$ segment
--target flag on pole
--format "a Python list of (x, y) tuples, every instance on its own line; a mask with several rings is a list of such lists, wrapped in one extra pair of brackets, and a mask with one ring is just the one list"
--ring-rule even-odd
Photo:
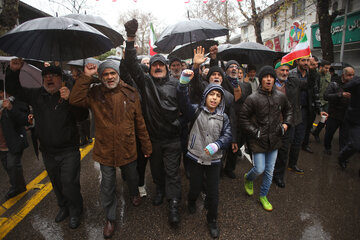
[(299, 42), (291, 52), (283, 57), (281, 63), (282, 64), (288, 63), (292, 65), (294, 60), (304, 57), (309, 57), (311, 53), (310, 48), (310, 46), (308, 42), (306, 34), (301, 38), (301, 39)]
[(149, 52), (150, 56), (152, 56), (156, 54), (157, 54), (157, 53), (153, 51), (154, 45), (155, 41), (156, 43), (156, 38), (155, 33), (153, 28), (153, 24), (151, 22), (150, 24), (150, 28), (149, 43), (150, 50)]

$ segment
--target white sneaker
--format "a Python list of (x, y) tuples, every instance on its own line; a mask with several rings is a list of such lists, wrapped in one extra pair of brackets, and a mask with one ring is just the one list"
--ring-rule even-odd
[(143, 186), (139, 186), (138, 188), (140, 197), (146, 197), (147, 195), (146, 189), (144, 184)]

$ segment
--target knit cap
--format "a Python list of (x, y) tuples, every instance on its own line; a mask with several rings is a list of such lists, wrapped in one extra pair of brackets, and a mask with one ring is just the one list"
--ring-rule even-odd
[(275, 80), (276, 78), (276, 74), (274, 68), (268, 65), (265, 66), (260, 69), (259, 76), (259, 81), (261, 86), (262, 80), (262, 78), (267, 75), (271, 75)]
[(98, 72), (99, 76), (102, 76), (103, 71), (107, 68), (111, 68), (115, 70), (116, 71), (118, 75), (120, 75), (120, 71), (119, 69), (120, 65), (118, 61), (108, 60), (106, 60), (100, 64), (98, 68)]
[(231, 66), (229, 65), (236, 64), (239, 68), (240, 66), (240, 64), (235, 60), (231, 60), (227, 62), (225, 66), (225, 71), (227, 71), (227, 69)]
[(223, 81), (225, 77), (224, 71), (222, 70), (223, 69), (217, 66), (214, 66), (210, 68), (206, 77), (207, 81), (209, 81), (209, 79), (212, 73), (214, 72), (218, 72), (222, 75)]

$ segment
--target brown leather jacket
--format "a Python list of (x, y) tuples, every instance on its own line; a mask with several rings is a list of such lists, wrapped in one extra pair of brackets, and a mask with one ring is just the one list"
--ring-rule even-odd
[(136, 140), (136, 136), (141, 144), (142, 153), (145, 155), (150, 155), (152, 151), (152, 147), (142, 114), (139, 95), (137, 91), (132, 87), (128, 85), (121, 80), (118, 86), (113, 89), (109, 89), (102, 85), (97, 85), (90, 88), (91, 78), (82, 74), (75, 84), (71, 92), (69, 100), (70, 104), (83, 107), (91, 108), (95, 121), (95, 144), (93, 154), (93, 159), (103, 165), (116, 167), (125, 165), (134, 161), (137, 159)]
[[(251, 151), (255, 153), (269, 152), (279, 148), (282, 146), (281, 137), (284, 133), (282, 125), (284, 123), (290, 127), (292, 120), (292, 113), (291, 106), (284, 94), (274, 89), (270, 92), (267, 92), (259, 88), (256, 92), (252, 94), (246, 99), (239, 116), (239, 121), (242, 129), (248, 133), (248, 138)], [(281, 114), (282, 116), (282, 122), (281, 119)]]

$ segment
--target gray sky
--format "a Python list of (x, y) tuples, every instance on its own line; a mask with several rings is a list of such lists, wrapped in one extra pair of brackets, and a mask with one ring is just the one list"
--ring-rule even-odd
[[(112, 26), (118, 30), (123, 26), (118, 27), (118, 19), (120, 15), (130, 10), (137, 9), (143, 12), (152, 12), (160, 22), (165, 24), (160, 28), (163, 28), (169, 25), (186, 19), (186, 5), (185, 0), (137, 0), (136, 2), (133, 0), (116, 0), (114, 3), (113, 0), (86, 0), (88, 8), (86, 8), (86, 13), (101, 16)], [(65, 15), (70, 13), (70, 10), (65, 10), (58, 5), (48, 0), (20, 0), (23, 2), (50, 14), (55, 16), (55, 13), (58, 12), (59, 16)], [(60, 0), (55, 0), (59, 2), (64, 2)]]

